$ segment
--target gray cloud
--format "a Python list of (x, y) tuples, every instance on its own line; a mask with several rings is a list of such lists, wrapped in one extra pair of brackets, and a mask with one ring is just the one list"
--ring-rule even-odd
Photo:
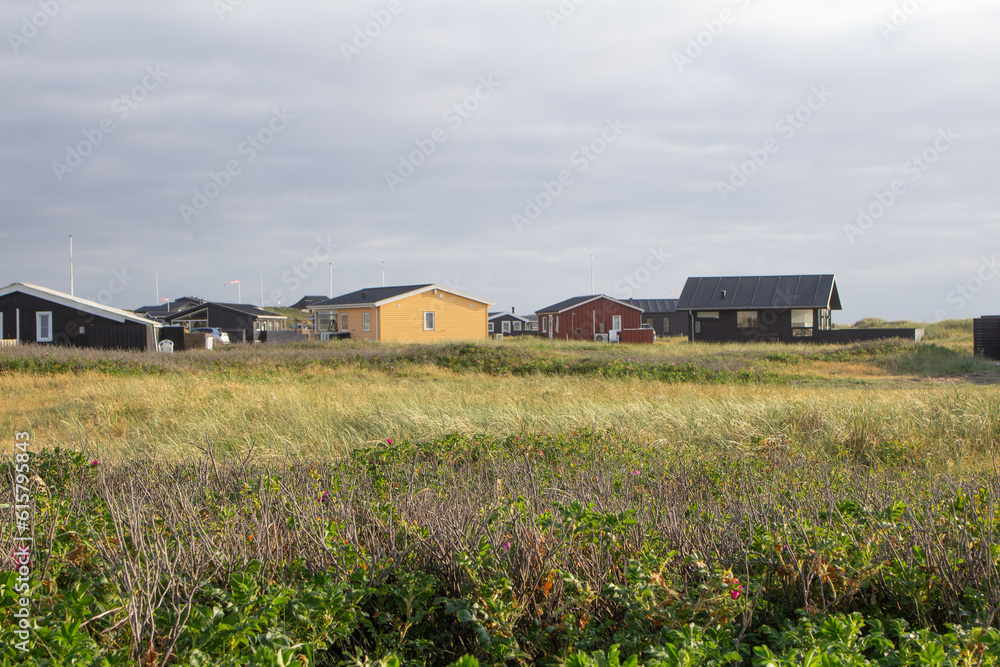
[[(337, 293), (379, 283), (384, 260), (388, 283), (444, 281), (523, 312), (590, 289), (590, 253), (596, 256), (597, 288), (608, 293), (646, 261), (650, 246), (670, 248), (670, 260), (639, 287), (635, 297), (670, 297), (688, 275), (835, 272), (845, 307), (839, 322), (872, 315), (923, 319), (1000, 312), (1000, 280), (988, 282), (959, 308), (947, 299), (1000, 245), (996, 164), (1000, 9), (984, 0), (925, 3), (900, 19), (902, 0), (801, 3), (783, 0), (616, 4), (589, 0), (552, 27), (559, 2), (431, 3), (354, 3), (242, 1), (220, 19), (212, 2), (67, 2), (27, 39), (25, 24), (51, 3), (18, 1), (0, 6), (4, 43), (0, 53), (0, 239), (0, 282), (27, 281), (68, 290), (68, 235), (74, 235), (76, 293), (94, 298), (123, 267), (135, 278), (114, 298), (125, 308), (154, 302), (154, 272), (159, 272), (160, 295), (234, 299), (224, 282), (240, 278), (244, 301), (260, 301), (259, 277), (287, 303), (306, 293), (329, 292), (329, 261), (298, 278), (320, 239), (335, 238), (334, 279)], [(932, 145), (941, 127), (961, 135), (853, 244), (843, 230), (896, 179), (908, 179), (903, 165)], [(566, 170), (573, 179), (520, 234), (511, 220)], [(393, 193), (385, 177), (437, 130), (446, 135)], [(779, 146), (725, 202), (718, 187), (774, 137)], [(615, 117), (628, 127), (582, 170), (579, 152)], [(801, 108), (817, 85), (833, 94), (789, 135), (775, 125)], [(482, 76), (501, 83), (456, 125), (448, 110), (474, 94)], [(224, 181), (216, 196), (186, 223), (180, 207)], [(88, 142), (91, 149), (69, 173), (57, 174), (53, 164)], [(281, 132), (266, 133), (276, 108), (295, 116)], [(169, 73), (154, 87), (147, 86), (150, 69)], [(251, 151), (253, 137), (270, 143)], [(677, 54), (691, 59), (680, 69)]]

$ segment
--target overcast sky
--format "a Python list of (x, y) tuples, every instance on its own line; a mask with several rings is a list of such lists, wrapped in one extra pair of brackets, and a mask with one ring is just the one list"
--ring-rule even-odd
[(843, 324), (868, 316), (930, 320), (1000, 313), (1000, 4), (993, 0), (727, 0), (714, 1), (500, 0), (489, 2), (186, 0), (127, 2), (116, 0), (3, 0), (0, 14), (0, 283), (29, 282), (69, 292), (69, 235), (73, 236), (74, 294), (131, 309), (160, 298), (187, 296), (260, 304), (277, 305), (318, 293), (335, 295), (382, 283), (389, 285), (436, 282), (526, 312), (590, 291), (594, 256), (596, 291), (616, 298), (677, 298), (687, 276), (835, 273), (844, 309), (833, 320)]

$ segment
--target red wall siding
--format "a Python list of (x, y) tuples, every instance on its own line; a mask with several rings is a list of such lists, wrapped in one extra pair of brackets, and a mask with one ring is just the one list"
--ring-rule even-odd
[[(602, 332), (601, 325), (604, 324), (603, 333), (609, 333), (612, 328), (612, 317), (619, 314), (622, 318), (621, 325), (622, 329), (639, 328), (641, 324), (641, 311), (602, 298), (597, 300), (582, 304), (559, 314), (559, 324), (558, 333), (554, 333), (553, 338), (569, 340), (593, 340), (594, 334)], [(555, 314), (552, 321), (555, 329)]]

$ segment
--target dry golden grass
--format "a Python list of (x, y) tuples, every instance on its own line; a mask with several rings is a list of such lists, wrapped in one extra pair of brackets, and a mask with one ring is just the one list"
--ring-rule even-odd
[[(400, 375), (341, 367), (312, 369), (306, 374), (288, 371), (255, 378), (230, 379), (212, 372), (145, 376), (111, 376), (97, 372), (52, 376), (9, 374), (0, 376), (0, 391), (7, 403), (0, 426), (6, 432), (30, 428), (38, 445), (83, 448), (99, 456), (109, 454), (131, 456), (150, 451), (175, 459), (193, 455), (209, 443), (220, 453), (255, 451), (263, 457), (288, 454), (333, 455), (359, 445), (392, 439), (428, 440), (452, 433), (479, 434), (557, 433), (590, 428), (607, 430), (670, 448), (732, 455), (762, 447), (806, 448), (859, 459), (895, 457), (936, 466), (985, 466), (1000, 449), (1000, 388), (996, 386), (947, 386), (926, 382), (843, 385), (728, 385), (676, 384), (620, 378), (528, 376), (492, 376), (421, 367)], [(863, 373), (863, 368), (832, 363), (826, 373)]]

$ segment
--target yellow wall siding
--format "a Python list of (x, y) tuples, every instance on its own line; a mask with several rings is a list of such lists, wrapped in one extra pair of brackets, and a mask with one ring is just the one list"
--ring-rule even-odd
[[(351, 340), (378, 340), (377, 335), (377, 309), (369, 307), (363, 307), (359, 308), (339, 308), (338, 323), (344, 314), (348, 316), (347, 329), (350, 333)], [(370, 331), (363, 331), (363, 313), (370, 313)]]
[[(397, 301), (380, 307), (380, 340), (402, 342), (487, 339), (488, 305), (442, 291), (437, 294), (432, 290)], [(435, 331), (424, 331), (424, 311), (435, 311)]]

